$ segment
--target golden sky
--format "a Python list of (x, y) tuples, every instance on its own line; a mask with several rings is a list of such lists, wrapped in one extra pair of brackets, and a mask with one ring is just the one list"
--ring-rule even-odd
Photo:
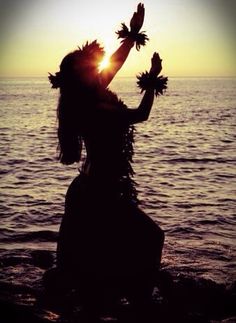
[[(70, 51), (75, 49), (77, 45), (82, 45), (87, 40), (92, 40), (96, 39), (103, 44), (109, 55), (120, 45), (114, 32), (120, 28), (121, 21), (128, 24), (133, 12), (136, 8), (138, 1), (130, 0), (86, 0), (6, 0), (1, 4), (0, 25), (0, 39), (1, 43), (0, 60), (0, 75), (7, 76), (47, 76), (47, 72), (56, 72), (63, 57)], [(145, 0), (144, 3), (146, 10), (145, 22), (142, 30), (146, 31), (150, 39), (146, 47), (137, 52), (134, 48), (118, 76), (134, 76), (138, 73), (149, 68), (151, 55), (154, 51), (158, 51), (163, 60), (163, 73), (170, 76), (236, 76), (235, 57), (235, 36), (236, 28), (234, 20), (236, 9), (236, 0)]]

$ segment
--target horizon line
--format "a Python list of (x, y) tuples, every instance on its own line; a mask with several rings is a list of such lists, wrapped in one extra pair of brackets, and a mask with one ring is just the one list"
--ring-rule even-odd
[[(236, 75), (229, 75), (224, 76), (218, 75), (214, 76), (210, 75), (203, 75), (197, 76), (191, 75), (180, 75), (182, 76), (175, 75), (171, 75), (166, 77), (171, 78), (236, 78)], [(0, 75), (0, 78), (45, 78), (43, 77), (48, 78), (48, 74), (44, 74), (46, 75), (15, 75), (17, 76), (9, 75)], [(135, 78), (137, 77), (132, 75), (128, 76), (116, 76), (116, 78)], [(166, 75), (164, 73), (161, 75)]]

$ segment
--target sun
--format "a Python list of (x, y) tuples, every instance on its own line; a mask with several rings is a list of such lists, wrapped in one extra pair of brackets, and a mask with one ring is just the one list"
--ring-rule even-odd
[(99, 65), (99, 71), (101, 71), (106, 68), (110, 65), (110, 57), (106, 55), (105, 56), (104, 58)]

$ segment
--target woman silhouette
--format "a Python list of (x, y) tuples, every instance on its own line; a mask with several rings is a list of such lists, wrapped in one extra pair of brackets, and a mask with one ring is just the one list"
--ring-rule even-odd
[(140, 3), (130, 22), (130, 31), (123, 23), (123, 29), (117, 33), (119, 37), (123, 39), (120, 47), (111, 57), (109, 66), (99, 73), (98, 66), (104, 55), (104, 49), (95, 41), (88, 43), (63, 58), (58, 74), (49, 76), (53, 88), (60, 88), (60, 97), (58, 107), (58, 133), (60, 153), (59, 157), (62, 164), (70, 164), (80, 161), (82, 146), (86, 151), (86, 159), (79, 174), (72, 182), (67, 192), (65, 204), (65, 211), (60, 228), (57, 251), (57, 268), (61, 278), (60, 284), (78, 288), (82, 301), (91, 303), (92, 299), (102, 299), (101, 295), (109, 294), (108, 298), (112, 295), (118, 298), (124, 295), (134, 302), (151, 296), (154, 282), (154, 273), (160, 263), (164, 237), (163, 231), (138, 206), (137, 194), (132, 176), (133, 172), (131, 164), (133, 151), (133, 124), (147, 120), (153, 103), (155, 92), (159, 95), (165, 87), (165, 82), (161, 84), (161, 78), (157, 77), (162, 69), (160, 56), (155, 52), (152, 58), (150, 72), (139, 77), (139, 85), (145, 92), (138, 109), (129, 109), (107, 88), (117, 72), (121, 68), (134, 44), (138, 50), (148, 40), (145, 34), (139, 32), (144, 20), (144, 6)]

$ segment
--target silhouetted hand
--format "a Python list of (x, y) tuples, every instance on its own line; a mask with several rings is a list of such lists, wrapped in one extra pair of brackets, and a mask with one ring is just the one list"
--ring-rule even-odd
[(140, 30), (143, 24), (145, 12), (145, 9), (143, 4), (139, 3), (137, 7), (137, 12), (134, 12), (133, 17), (131, 19), (130, 24), (131, 32), (133, 32), (138, 33)]
[(151, 60), (151, 66), (150, 73), (155, 76), (159, 75), (160, 71), (161, 73), (162, 67), (162, 60), (157, 52), (154, 52), (154, 53)]

